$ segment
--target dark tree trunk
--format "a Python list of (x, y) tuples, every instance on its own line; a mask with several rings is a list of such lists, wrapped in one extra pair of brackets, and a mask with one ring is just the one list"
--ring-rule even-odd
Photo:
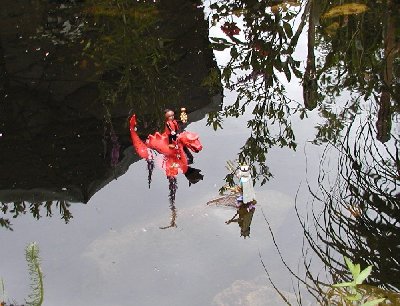
[(303, 96), (305, 107), (310, 110), (314, 109), (317, 104), (317, 86), (318, 88), (316, 76), (315, 57), (314, 51), (315, 45), (315, 33), (314, 10), (315, 5), (313, 0), (308, 0), (311, 1), (309, 16), (308, 41), (308, 46), (307, 63), (305, 72), (303, 80)]
[(376, 124), (377, 130), (377, 139), (383, 143), (388, 141), (390, 139), (391, 127), (391, 90), (393, 82), (393, 64), (395, 56), (396, 51), (395, 36), (395, 22), (393, 14), (391, 9), (392, 5), (390, 0), (388, 0), (388, 15), (386, 19), (385, 32), (384, 37), (385, 59), (385, 63), (383, 71), (383, 79), (384, 83), (382, 87), (381, 98), (380, 96), (379, 105), (378, 116)]

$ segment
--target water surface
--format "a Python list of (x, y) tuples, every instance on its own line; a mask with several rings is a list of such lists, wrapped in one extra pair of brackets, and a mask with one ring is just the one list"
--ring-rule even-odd
[[(34, 86), (22, 91), (18, 81), (33, 71), (18, 72), (11, 54), (23, 51), (15, 39), (1, 33), (6, 65), (1, 66), (5, 93), (3, 103), (9, 103), (2, 115), (2, 205), (7, 209), (0, 238), (2, 249), (0, 271), (9, 301), (23, 302), (30, 292), (24, 249), (29, 242), (38, 241), (44, 275), (45, 305), (285, 305), (275, 287), (293, 304), (297, 304), (296, 295), (300, 292), (303, 304), (326, 303), (324, 284), (349, 279), (341, 256), (346, 255), (365, 266), (370, 263), (375, 268), (369, 283), (398, 292), (398, 254), (398, 151), (398, 54), (381, 58), (392, 38), (385, 36), (370, 45), (365, 37), (370, 29), (383, 33), (372, 20), (387, 9), (384, 5), (351, 15), (339, 15), (331, 22), (321, 16), (330, 10), (330, 5), (306, 1), (302, 5), (288, 4), (290, 8), (225, 2), (204, 9), (216, 21), (210, 32), (215, 58), (207, 47), (208, 33), (201, 3), (178, 2), (170, 7), (155, 6), (105, 7), (93, 0), (93, 6), (58, 4), (48, 11), (59, 16), (104, 25), (96, 30), (83, 28), (74, 44), (73, 36), (63, 35), (77, 51), (94, 52), (95, 60), (84, 57), (78, 66), (80, 70), (75, 85), (52, 94)], [(194, 168), (202, 170), (203, 180), (191, 185), (183, 175), (179, 175), (175, 203), (170, 203), (168, 181), (162, 169), (155, 168), (149, 189), (147, 163), (136, 156), (130, 143), (126, 118), (134, 111), (139, 114), (142, 135), (160, 129), (164, 107), (177, 108), (188, 105), (190, 122), (186, 129), (198, 133), (204, 148), (195, 158)], [(244, 238), (238, 223), (224, 224), (236, 214), (235, 207), (207, 204), (230, 179), (225, 161), (238, 159), (253, 165), (257, 203), (248, 235)], [(177, 7), (198, 18), (189, 31), (197, 39), (176, 39), (187, 19), (163, 29), (164, 22), (148, 16), (172, 16)], [(376, 61), (364, 72), (350, 60), (342, 45), (356, 52), (366, 50), (359, 58), (364, 65), (371, 56)], [(72, 35), (73, 26), (80, 30), (78, 21), (69, 28), (65, 18), (56, 22), (48, 16), (47, 23)], [(133, 31), (141, 24), (147, 25), (136, 41), (122, 39), (126, 30)], [(138, 51), (145, 44), (158, 55), (156, 63)], [(40, 48), (60, 44), (33, 38)], [(56, 58), (75, 59), (76, 54), (65, 55), (59, 50)], [(45, 79), (41, 85), (53, 86), (61, 80)], [(223, 118), (222, 129), (213, 130), (212, 123)], [(193, 69), (191, 62), (200, 61), (207, 69)], [(103, 38), (96, 49), (89, 49), (94, 38)], [(389, 15), (386, 28), (399, 28)], [(389, 79), (382, 71), (383, 64), (392, 68)], [(12, 25), (14, 15), (8, 12), (6, 21)], [(126, 57), (127, 51), (137, 52), (137, 58)], [(222, 80), (213, 73), (218, 66), (222, 74)], [(263, 10), (268, 13), (261, 20), (257, 14)], [(178, 71), (186, 73), (175, 83)], [(13, 206), (21, 209), (18, 214), (10, 211)], [(200, 84), (205, 77), (209, 90)], [(172, 46), (167, 38), (176, 35)], [(353, 24), (362, 27), (355, 34)], [(29, 96), (28, 107), (21, 104)], [(282, 40), (269, 40), (274, 34)], [(60, 111), (52, 103), (65, 107)], [(52, 216), (45, 216), (51, 206)], [(11, 124), (16, 117), (20, 125)], [(38, 10), (51, 8), (38, 5)], [(239, 108), (234, 104), (239, 95)], [(19, 169), (27, 168), (25, 176)], [(59, 67), (55, 60), (50, 66)], [(20, 110), (24, 116), (15, 116)], [(301, 29), (303, 21), (308, 27)]]

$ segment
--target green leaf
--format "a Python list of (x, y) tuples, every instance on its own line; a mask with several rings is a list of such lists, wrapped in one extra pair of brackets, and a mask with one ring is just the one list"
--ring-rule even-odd
[(224, 51), (225, 49), (230, 47), (230, 46), (225, 44), (219, 43), (211, 43), (211, 48), (217, 51)]
[(291, 75), (288, 62), (285, 62), (283, 66), (283, 69), (285, 74), (288, 81), (289, 83), (291, 80)]
[(231, 36), (230, 39), (235, 43), (241, 45), (239, 44), (243, 44), (244, 43), (237, 38), (233, 36)]
[(215, 37), (210, 37), (210, 40), (217, 43), (224, 43), (228, 44), (229, 43), (225, 38)]
[(291, 25), (287, 22), (284, 22), (283, 24), (287, 37), (290, 38), (293, 36), (293, 33)]
[(280, 72), (282, 71), (282, 63), (280, 57), (278, 56), (275, 60), (275, 62), (273, 62), (273, 66)]
[(358, 301), (362, 298), (361, 294), (357, 292), (355, 295), (349, 295), (345, 296), (346, 299), (350, 301)]
[(239, 55), (236, 47), (232, 47), (230, 53), (231, 57), (233, 58), (237, 58), (238, 56)]
[(353, 278), (355, 281), (358, 277), (360, 273), (360, 269), (361, 270), (360, 264), (355, 264), (354, 267), (353, 271), (351, 271), (353, 276)]
[(348, 258), (345, 256), (344, 255), (344, 259), (348, 268), (351, 272), (354, 270), (354, 265), (352, 261)]
[(373, 306), (378, 304), (384, 301), (385, 299), (386, 298), (382, 298), (378, 299), (372, 300), (362, 304), (361, 306)]
[(372, 270), (372, 266), (371, 265), (366, 268), (359, 274), (355, 280), (355, 282), (357, 285), (362, 284), (365, 279), (369, 276)]

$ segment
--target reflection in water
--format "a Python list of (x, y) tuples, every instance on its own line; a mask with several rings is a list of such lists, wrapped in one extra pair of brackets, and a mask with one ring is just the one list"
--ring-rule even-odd
[[(274, 242), (285, 266), (297, 281), (303, 284), (311, 295), (322, 305), (343, 305), (341, 293), (331, 288), (330, 284), (353, 281), (343, 260), (344, 255), (364, 267), (371, 265), (372, 271), (365, 284), (358, 286), (359, 292), (365, 297), (384, 297), (395, 306), (400, 302), (399, 262), (400, 232), (399, 222), (400, 200), (400, 175), (399, 150), (400, 140), (399, 135), (391, 134), (391, 142), (381, 143), (377, 136), (377, 129), (370, 118), (366, 120), (354, 121), (348, 128), (344, 137), (335, 144), (331, 143), (326, 148), (319, 167), (318, 189), (309, 186), (312, 197), (306, 217), (302, 216), (300, 202), (296, 203), (297, 215), (304, 232), (303, 255), (305, 279), (291, 270), (283, 258), (274, 239)], [(327, 273), (326, 280), (320, 271), (315, 271), (312, 267), (317, 259), (321, 260)], [(338, 157), (337, 171), (332, 171), (332, 156)], [(270, 227), (272, 238), (274, 236)]]
[[(399, 7), (392, 1), (385, 1), (378, 5), (374, 2), (368, 0), (367, 11), (362, 14), (356, 14), (357, 10), (348, 12), (345, 7), (341, 7), (336, 16), (330, 17), (326, 13), (321, 17), (318, 35), (321, 41), (317, 46), (327, 57), (318, 64), (317, 71), (321, 91), (325, 96), (325, 102), (320, 105), (321, 115), (327, 119), (325, 124), (318, 127), (318, 137), (328, 141), (336, 138), (345, 127), (349, 114), (356, 114), (363, 111), (361, 107), (360, 100), (356, 99), (339, 112), (335, 109), (335, 100), (345, 89), (361, 98), (367, 100), (370, 104), (377, 107), (378, 111), (371, 120), (376, 120), (376, 128), (377, 139), (382, 142), (388, 141), (391, 133), (392, 114), (396, 107), (394, 103), (400, 99), (394, 82), (400, 75), (394, 68), (399, 49), (393, 30), (400, 25), (399, 20), (395, 18), (395, 12)], [(328, 4), (324, 9), (325, 13), (333, 6)], [(385, 22), (376, 22), (381, 19)]]
[[(222, 24), (223, 37), (211, 37), (213, 47), (217, 50), (230, 50), (230, 61), (222, 69), (222, 78), (227, 88), (237, 93), (237, 99), (233, 104), (225, 106), (222, 111), (210, 114), (209, 123), (216, 129), (222, 125), (223, 117), (231, 116), (236, 117), (242, 115), (248, 107), (253, 115), (247, 124), (251, 134), (242, 148), (238, 157), (240, 162), (246, 162), (252, 166), (252, 176), (263, 184), (272, 176), (265, 161), (269, 149), (275, 146), (294, 148), (297, 146), (291, 124), (290, 115), (304, 109), (300, 105), (285, 95), (285, 87), (277, 73), (283, 73), (290, 82), (293, 74), (300, 75), (299, 62), (294, 59), (292, 54), (299, 37), (299, 33), (294, 33), (291, 23), (300, 11), (296, 3), (292, 3), (285, 9), (268, 1), (257, 2), (251, 1), (218, 1), (211, 4), (211, 12), (212, 22)], [(225, 178), (229, 184), (233, 186), (233, 176), (229, 175)]]
[[(110, 116), (105, 121), (104, 126), (104, 130), (103, 137), (102, 141), (104, 146), (103, 158), (106, 159), (109, 155), (110, 161), (110, 165), (114, 171), (115, 179), (116, 177), (115, 169), (119, 161), (120, 157), (120, 152), (121, 146), (118, 140), (118, 136), (117, 136), (112, 123)], [(109, 150), (107, 145), (109, 141), (110, 143), (111, 149)], [(108, 129), (110, 131), (107, 133)]]
[(149, 121), (148, 125), (158, 126), (162, 117), (162, 111), (165, 101), (177, 101), (177, 86), (171, 86), (178, 78), (171, 66), (178, 56), (168, 38), (156, 28), (163, 22), (159, 7), (155, 3), (135, 2), (122, 0), (110, 2), (91, 0), (85, 10), (100, 26), (94, 37), (89, 37), (85, 43), (84, 54), (93, 60), (98, 74), (102, 75), (99, 84), (101, 102), (107, 106), (123, 105), (132, 107), (141, 117), (149, 113), (153, 116), (146, 116)]
[(250, 227), (255, 209), (255, 208), (254, 204), (250, 203), (246, 204), (242, 203), (238, 206), (236, 214), (230, 219), (226, 221), (226, 224), (229, 224), (233, 222), (237, 222), (240, 228), (240, 233), (242, 237), (247, 238), (245, 237), (250, 237)]
[(169, 185), (169, 201), (171, 205), (174, 205), (176, 196), (176, 192), (178, 188), (177, 182), (177, 178), (175, 177), (168, 177)]
[(130, 126), (129, 128), (131, 136), (132, 144), (137, 154), (142, 158), (146, 160), (153, 160), (158, 153), (162, 159), (161, 168), (164, 170), (167, 177), (175, 177), (180, 173), (187, 173), (189, 165), (193, 163), (193, 156), (191, 152), (199, 153), (202, 149), (202, 145), (197, 134), (192, 132), (184, 131), (180, 131), (175, 120), (174, 121), (176, 126), (172, 133), (167, 124), (163, 133), (156, 132), (148, 135), (145, 141), (140, 138), (137, 132), (137, 123), (136, 114), (133, 114), (130, 120)]
[[(132, 144), (137, 154), (147, 162), (148, 176), (148, 184), (150, 189), (153, 169), (155, 164), (161, 164), (160, 166), (164, 171), (169, 183), (169, 200), (171, 212), (171, 218), (170, 225), (165, 227), (159, 227), (162, 229), (176, 227), (176, 218), (177, 214), (175, 204), (176, 192), (178, 188), (177, 181), (177, 177), (179, 173), (183, 173), (189, 182), (189, 186), (198, 182), (203, 179), (203, 175), (201, 174), (201, 170), (190, 167), (189, 164), (193, 164), (193, 156), (190, 151), (197, 153), (202, 150), (202, 145), (197, 134), (181, 130), (177, 122), (174, 118), (174, 112), (168, 108), (165, 112), (165, 128), (162, 134), (158, 132), (148, 135), (146, 141), (142, 141), (137, 132), (137, 122), (135, 113), (130, 120), (130, 131)], [(186, 109), (182, 108), (181, 118), (187, 119)]]
[(224, 195), (212, 200), (208, 201), (207, 205), (223, 207), (231, 207), (236, 209), (236, 213), (228, 220), (224, 223), (229, 224), (233, 222), (238, 224), (240, 228), (240, 236), (245, 238), (250, 237), (250, 228), (252, 221), (253, 215), (255, 211), (255, 202), (243, 203), (242, 200), (242, 196), (239, 192), (232, 190), (232, 193)]
[[(393, 128), (399, 115), (399, 79), (400, 21), (398, 17), (399, 5), (397, 1), (368, 1), (354, 5), (328, 1), (309, 0), (295, 3), (287, 1), (213, 1), (210, 6), (212, 22), (221, 25), (222, 34), (211, 39), (215, 50), (230, 50), (230, 59), (222, 68), (222, 77), (228, 89), (237, 92), (237, 100), (220, 111), (211, 115), (208, 122), (215, 128), (222, 126), (223, 117), (237, 117), (249, 110), (253, 116), (247, 123), (251, 134), (239, 153), (239, 160), (249, 162), (253, 167), (253, 177), (263, 184), (272, 176), (265, 162), (269, 149), (274, 146), (296, 148), (295, 135), (291, 122), (292, 114), (299, 114), (301, 119), (306, 118), (308, 110), (317, 110), (322, 120), (316, 127), (315, 145), (329, 144), (322, 161), (319, 179), (319, 192), (312, 191), (314, 205), (306, 220), (313, 221), (313, 228), (309, 228), (306, 223), (302, 223), (310, 247), (326, 266), (334, 283), (347, 280), (341, 255), (345, 255), (362, 266), (373, 265), (370, 283), (389, 290), (400, 291), (399, 249), (400, 191), (400, 166), (398, 125)], [(291, 83), (294, 76), (303, 83), (303, 105), (286, 97), (283, 81)], [(309, 268), (306, 262), (307, 277), (314, 286), (309, 291), (326, 304), (326, 291), (320, 289), (325, 285)], [(307, 47), (305, 66), (303, 70), (293, 52), (305, 28)], [(336, 153), (338, 168), (335, 174), (329, 172), (330, 160)], [(233, 185), (234, 176), (232, 172), (225, 177), (228, 184)], [(317, 203), (322, 203), (322, 214), (318, 208)]]
[[(396, 84), (400, 74), (397, 68), (399, 50), (398, 35), (394, 30), (399, 27), (399, 20), (395, 16), (399, 6), (393, 1), (387, 1), (377, 4), (373, 1), (368, 1), (357, 9), (352, 6), (343, 6), (338, 9), (335, 4), (327, 1), (306, 0), (301, 2), (251, 1), (213, 1), (210, 6), (212, 22), (221, 24), (222, 35), (212, 38), (212, 43), (215, 50), (230, 50), (230, 60), (223, 66), (222, 77), (228, 89), (233, 90), (237, 93), (237, 100), (219, 112), (210, 115), (209, 122), (215, 129), (222, 125), (223, 117), (238, 117), (248, 108), (254, 116), (248, 122), (251, 134), (239, 153), (239, 161), (250, 160), (254, 177), (263, 184), (272, 176), (265, 162), (269, 149), (274, 146), (296, 148), (295, 134), (292, 127), (290, 114), (298, 113), (301, 119), (305, 118), (308, 110), (318, 109), (325, 122), (318, 126), (318, 140), (326, 142), (337, 139), (345, 128), (348, 115), (357, 114), (361, 111), (358, 98), (342, 108), (337, 101), (345, 90), (352, 92), (378, 106), (376, 115), (377, 137), (381, 142), (389, 141), (393, 111), (398, 109), (399, 93)], [(302, 81), (304, 106), (300, 107), (300, 101), (293, 101), (286, 96), (283, 78), (288, 82), (293, 82), (293, 76)], [(305, 28), (307, 32), (307, 58), (304, 72), (300, 67), (300, 63), (293, 53)], [(226, 180), (232, 184), (232, 176), (227, 175)], [(376, 22), (384, 19), (383, 23)]]
[[(399, 267), (400, 255), (398, 251), (400, 238), (400, 229), (399, 225), (400, 215), (399, 152), (400, 138), (392, 133), (392, 143), (382, 144), (375, 137), (376, 131), (370, 120), (357, 126), (351, 126), (342, 141), (330, 148), (336, 150), (339, 155), (337, 173), (332, 175), (329, 165), (328, 150), (320, 165), (319, 190), (314, 193), (313, 213), (314, 227), (313, 232), (303, 224), (307, 240), (320, 259), (327, 264), (332, 275), (341, 275), (344, 267), (337, 258), (338, 253), (352, 259), (363, 266), (372, 265), (373, 269), (369, 279), (370, 283), (390, 290), (399, 291), (400, 287), (399, 277), (400, 273)], [(322, 204), (322, 212), (318, 214), (318, 203)]]
[[(137, 158), (131, 153), (129, 135), (126, 129), (127, 115), (133, 112), (137, 113), (145, 129), (144, 133), (154, 132), (161, 125), (162, 111), (166, 104), (176, 109), (184, 105), (193, 112), (211, 103), (211, 93), (201, 83), (208, 77), (210, 69), (215, 68), (212, 51), (204, 38), (208, 36), (208, 26), (202, 10), (188, 1), (160, 2), (119, 0), (115, 1), (29, 1), (22, 6), (10, 0), (1, 0), (0, 5), (0, 138), (1, 142), (0, 159), (0, 169), (1, 201), (6, 204), (24, 202), (35, 207), (41, 203), (76, 202), (87, 203), (92, 196), (111, 181), (126, 172), (129, 166)], [(4, 217), (1, 224), (9, 224)]]
[(0, 202), (0, 209), (6, 218), (0, 216), (0, 226), (4, 227), (12, 231), (12, 226), (9, 219), (8, 220), (7, 215), (9, 215), (13, 218), (17, 218), (18, 216), (26, 214), (28, 212), (30, 212), (34, 218), (38, 220), (42, 217), (41, 212), (40, 214), (41, 209), (44, 209), (46, 213), (46, 217), (52, 217), (54, 207), (58, 209), (62, 219), (67, 223), (73, 217), (69, 209), (71, 205), (68, 201), (62, 200), (57, 201), (35, 202), (20, 201), (18, 202)]
[(204, 176), (205, 175), (201, 174), (201, 170), (189, 166), (187, 171), (184, 174), (189, 183), (189, 187), (190, 186), (193, 184), (195, 184), (202, 180), (203, 180)]
[(152, 180), (152, 176), (154, 168), (154, 158), (149, 159), (145, 160), (147, 161), (148, 179), (148, 186), (150, 190)]
[(171, 213), (170, 224), (169, 226), (161, 227), (159, 228), (161, 229), (165, 229), (173, 227), (177, 227), (176, 223), (177, 211), (175, 206), (175, 202), (176, 192), (178, 188), (177, 182), (177, 178), (175, 177), (168, 177), (169, 185), (169, 196), (168, 194)]
[[(313, 110), (317, 106), (318, 100), (318, 86), (315, 55), (316, 37), (315, 33), (316, 29), (316, 22), (319, 18), (318, 14), (319, 14), (321, 3), (320, 1), (312, 0), (308, 1), (304, 10), (305, 17), (308, 13), (308, 20), (307, 43), (307, 58), (305, 71), (303, 77), (302, 83), (303, 87), (303, 98), (305, 107), (309, 110)], [(305, 23), (305, 18), (303, 18), (302, 25)]]
[[(169, 192), (168, 196), (169, 200), (169, 205), (171, 212), (170, 223), (169, 225), (164, 227), (160, 227), (160, 229), (165, 229), (173, 227), (177, 227), (176, 223), (177, 211), (175, 204), (176, 194), (178, 188), (177, 177), (175, 176), (169, 176), (167, 177), (169, 184)], [(188, 167), (188, 171), (184, 174), (186, 178), (187, 178), (189, 182), (189, 187), (193, 184), (195, 184), (201, 180), (203, 180), (203, 175), (199, 172), (201, 172), (201, 170), (190, 167)]]
[[(213, 205), (229, 207), (234, 207), (237, 211), (233, 217), (225, 222), (227, 224), (234, 222), (238, 223), (240, 229), (241, 237), (250, 237), (250, 227), (256, 204), (257, 203), (253, 186), (253, 180), (249, 171), (249, 166), (242, 164), (240, 166), (236, 165), (231, 161), (227, 161), (227, 167), (238, 181), (237, 185), (231, 186), (224, 186), (220, 192), (223, 195), (215, 199), (208, 201), (206, 205)], [(223, 192), (228, 190), (229, 194), (223, 194)]]

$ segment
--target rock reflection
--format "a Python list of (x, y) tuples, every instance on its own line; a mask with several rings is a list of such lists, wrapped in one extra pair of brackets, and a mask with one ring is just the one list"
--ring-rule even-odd
[[(114, 179), (126, 172), (130, 164), (139, 159), (132, 153), (126, 121), (131, 112), (137, 113), (144, 127), (144, 133), (150, 133), (159, 128), (162, 121), (162, 111), (166, 105), (176, 108), (184, 105), (193, 111), (200, 110), (211, 104), (213, 92), (203, 85), (211, 70), (216, 68), (212, 52), (208, 45), (208, 27), (202, 8), (192, 5), (191, 1), (183, 0), (171, 2), (121, 0), (109, 2), (95, 0), (85, 1), (36, 1), (27, 3), (23, 6), (13, 1), (0, 1), (0, 137), (1, 142), (0, 165), (1, 200), (5, 203), (21, 201), (39, 203), (31, 200), (37, 190), (42, 190), (40, 199), (56, 203), (65, 199), (70, 203), (87, 203), (94, 194)], [(214, 84), (220, 79), (213, 76)], [(196, 71), (187, 68), (197, 66)]]

